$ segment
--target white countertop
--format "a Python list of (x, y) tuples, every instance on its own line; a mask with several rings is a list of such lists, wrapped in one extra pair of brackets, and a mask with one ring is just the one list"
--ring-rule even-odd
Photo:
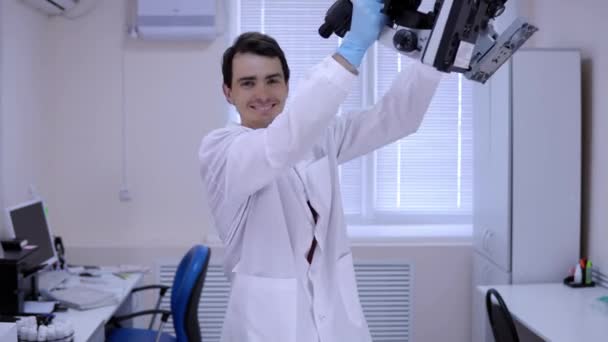
[(478, 291), (485, 293), (490, 288), (494, 288), (501, 294), (513, 317), (523, 324), (540, 337), (546, 340), (554, 342), (562, 342), (583, 341), (587, 342), (598, 341), (608, 341), (608, 303), (599, 301), (599, 297), (608, 296), (608, 289), (602, 287), (582, 288), (571, 288), (563, 284), (552, 284), (503, 285), (491, 286), (478, 286)]
[(114, 314), (118, 308), (125, 300), (131, 291), (137, 284), (142, 279), (143, 275), (139, 273), (130, 274), (127, 279), (122, 279), (108, 272), (100, 278), (94, 278), (104, 282), (99, 284), (86, 284), (88, 286), (115, 293), (119, 299), (119, 303), (116, 305), (102, 307), (94, 309), (81, 311), (73, 309), (63, 312), (55, 313), (55, 318), (68, 321), (74, 326), (74, 342), (86, 342), (100, 326), (104, 326)]

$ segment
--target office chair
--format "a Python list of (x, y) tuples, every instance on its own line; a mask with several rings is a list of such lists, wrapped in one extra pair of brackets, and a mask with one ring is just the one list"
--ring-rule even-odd
[[(486, 292), (486, 307), (490, 324), (494, 337), (497, 342), (519, 342), (519, 338), (513, 319), (509, 310), (501, 295), (500, 295), (496, 289), (492, 288)], [(495, 297), (499, 305), (494, 305), (492, 301), (492, 297)]]
[[(189, 250), (179, 263), (171, 289), (171, 311), (158, 309), (162, 297), (169, 287), (160, 285), (152, 285), (134, 289), (134, 292), (147, 289), (160, 289), (160, 294), (156, 309), (142, 311), (122, 316), (113, 317), (109, 323), (118, 327), (108, 332), (107, 341), (114, 342), (159, 341), (202, 342), (198, 317), (198, 305), (210, 257), (210, 249), (204, 246), (196, 245)], [(143, 315), (153, 315), (153, 319), (157, 313), (161, 315), (161, 322), (158, 330), (151, 329), (155, 320), (151, 320), (149, 329), (124, 328), (120, 327), (120, 322), (129, 319)], [(162, 332), (163, 328), (171, 315), (173, 319), (175, 336)]]

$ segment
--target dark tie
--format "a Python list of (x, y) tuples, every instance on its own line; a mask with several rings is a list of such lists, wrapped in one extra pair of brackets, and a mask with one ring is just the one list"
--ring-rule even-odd
[[(311, 246), (307, 255), (307, 260), (309, 264), (311, 264), (317, 243), (316, 237), (313, 236), (313, 240), (312, 241)], [(314, 208), (312, 206), (309, 201), (307, 203), (312, 213), (315, 225), (317, 223), (318, 215)]]

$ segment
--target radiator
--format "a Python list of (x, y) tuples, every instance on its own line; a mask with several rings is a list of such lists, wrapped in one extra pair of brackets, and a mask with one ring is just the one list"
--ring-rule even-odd
[[(362, 260), (355, 260), (355, 271), (360, 299), (370, 330), (374, 342), (410, 342), (412, 334), (412, 289), (413, 269), (412, 264), (403, 262), (369, 262)], [(203, 342), (219, 342), (223, 321), (227, 306), (230, 289), (230, 285), (225, 276), (221, 265), (210, 263), (201, 296), (198, 314)], [(178, 261), (170, 262), (157, 263), (156, 275), (158, 283), (168, 285), (172, 284)], [(170, 291), (161, 302), (161, 308), (170, 309)], [(173, 324), (171, 320), (163, 329), (173, 335)]]

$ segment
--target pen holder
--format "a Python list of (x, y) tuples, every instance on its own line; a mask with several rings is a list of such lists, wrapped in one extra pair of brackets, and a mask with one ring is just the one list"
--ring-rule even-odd
[(593, 287), (595, 286), (595, 282), (591, 281), (590, 283), (576, 283), (574, 282), (574, 278), (573, 276), (569, 276), (565, 278), (564, 277), (563, 283), (568, 286), (574, 288)]

